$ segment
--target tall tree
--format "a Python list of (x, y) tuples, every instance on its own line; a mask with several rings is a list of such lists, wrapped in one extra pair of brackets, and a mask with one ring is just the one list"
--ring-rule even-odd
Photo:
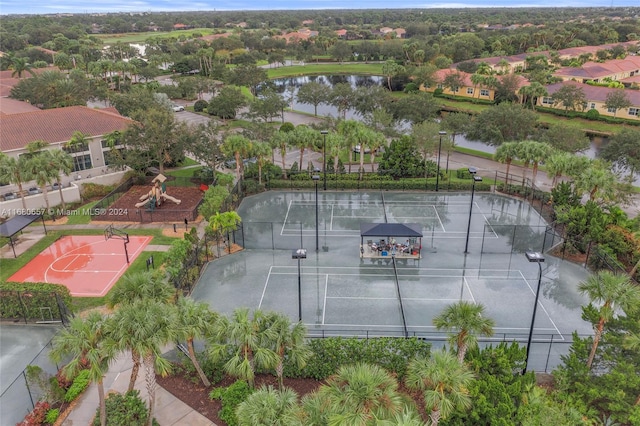
[(626, 169), (629, 173), (630, 180), (640, 169), (640, 150), (638, 150), (638, 142), (640, 139), (640, 130), (629, 128), (622, 128), (620, 131), (612, 135), (608, 144), (602, 147), (599, 153), (601, 158), (605, 160), (610, 161), (620, 167)]
[(554, 104), (558, 104), (564, 107), (565, 111), (572, 110), (572, 111), (583, 110), (587, 100), (586, 95), (582, 87), (572, 84), (563, 84), (557, 91), (552, 94)]
[(486, 109), (476, 116), (475, 120), (472, 121), (467, 133), (468, 138), (482, 141), (492, 145), (499, 145), (505, 142), (525, 140), (534, 132), (538, 118), (535, 112), (525, 109), (522, 105), (504, 102), (490, 108)]
[(422, 393), (426, 409), (429, 413), (431, 424), (437, 426), (441, 419), (445, 419), (455, 410), (461, 408), (465, 409), (471, 406), (471, 400), (469, 396), (469, 386), (474, 379), (473, 373), (464, 365), (459, 363), (456, 357), (445, 350), (434, 352), (430, 358), (418, 358), (411, 361), (408, 367), (405, 382), (410, 389), (416, 390)]
[(447, 330), (455, 332), (449, 338), (450, 342), (457, 347), (457, 359), (462, 365), (468, 348), (477, 346), (477, 334), (481, 334), (489, 337), (493, 335), (494, 320), (488, 317), (484, 317), (484, 307), (483, 305), (465, 301), (460, 301), (449, 305), (437, 316), (432, 321), (438, 330)]
[(109, 363), (116, 355), (114, 348), (109, 342), (109, 338), (106, 332), (105, 324), (108, 320), (97, 312), (91, 312), (85, 319), (78, 317), (73, 318), (68, 327), (61, 329), (54, 337), (52, 344), (52, 349), (49, 355), (54, 362), (59, 362), (71, 356), (71, 360), (61, 369), (67, 378), (75, 377), (80, 370), (87, 368), (89, 372), (89, 377), (91, 381), (97, 384), (98, 389), (100, 413), (100, 426), (106, 426), (106, 409), (103, 379), (108, 370)]
[[(605, 324), (616, 316), (619, 311), (626, 312), (634, 312), (640, 310), (640, 287), (631, 282), (630, 278), (625, 275), (618, 275), (610, 271), (602, 270), (591, 276), (585, 281), (579, 284), (578, 289), (580, 293), (587, 296), (590, 301), (589, 305), (585, 308), (585, 312), (592, 312), (597, 319), (594, 325), (594, 336), (591, 350), (586, 365), (590, 369), (594, 360), (599, 343), (603, 334)], [(596, 307), (594, 303), (600, 306)]]
[(23, 187), (23, 183), (30, 181), (31, 177), (29, 173), (28, 162), (27, 158), (25, 156), (21, 156), (16, 159), (15, 157), (10, 157), (3, 153), (0, 153), (0, 181), (17, 185), (23, 208), (25, 210), (27, 209)]
[(314, 105), (314, 116), (317, 116), (317, 108), (319, 104), (324, 103), (328, 101), (328, 97), (329, 89), (326, 85), (313, 81), (312, 81), (301, 86), (298, 91), (296, 97), (299, 102)]
[(439, 135), (440, 127), (439, 123), (426, 121), (421, 123), (415, 124), (412, 127), (411, 135), (418, 151), (421, 155), (425, 165), (424, 175), (425, 179), (428, 177), (428, 168), (426, 165), (428, 160), (437, 150), (439, 142)]
[(615, 119), (618, 110), (628, 108), (633, 105), (626, 92), (624, 89), (619, 89), (611, 92), (607, 94), (604, 106), (609, 110), (613, 110)]
[(279, 313), (271, 313), (267, 321), (271, 322), (271, 327), (273, 331), (273, 349), (279, 359), (275, 369), (277, 374), (280, 392), (284, 390), (283, 373), (284, 375), (284, 365), (285, 359), (300, 369), (306, 365), (307, 360), (311, 357), (312, 353), (307, 347), (305, 339), (307, 329), (301, 321), (292, 325), (290, 320), (286, 315)]
[(180, 297), (176, 303), (177, 310), (176, 337), (179, 341), (185, 340), (187, 344), (188, 355), (202, 382), (206, 387), (210, 387), (210, 382), (201, 367), (196, 356), (194, 344), (195, 339), (206, 338), (210, 333), (217, 319), (218, 315), (210, 310), (208, 305), (204, 302), (196, 302), (192, 298), (184, 297)]
[(499, 162), (507, 165), (506, 172), (507, 179), (507, 183), (508, 183), (510, 167), (513, 161), (518, 158), (519, 152), (519, 142), (508, 142), (500, 145), (496, 150), (494, 155), (494, 159)]
[(330, 104), (336, 107), (338, 111), (338, 116), (340, 116), (344, 119), (346, 119), (346, 111), (354, 105), (356, 99), (354, 91), (349, 83), (337, 83), (333, 88), (330, 93), (328, 97), (329, 104)]
[(392, 91), (392, 86), (391, 82), (394, 77), (401, 73), (406, 71), (404, 66), (400, 65), (394, 60), (387, 60), (382, 66), (382, 74), (386, 77), (387, 81), (387, 87), (389, 91)]
[(74, 131), (70, 139), (66, 142), (65, 147), (71, 151), (74, 162), (74, 171), (78, 171), (81, 170), (80, 165), (77, 154), (79, 151), (82, 152), (88, 149), (88, 145), (90, 136), (89, 135), (79, 131)]
[(221, 146), (222, 152), (227, 156), (232, 156), (235, 158), (236, 166), (236, 176), (238, 180), (241, 180), (243, 175), (243, 160), (248, 157), (248, 155), (252, 148), (252, 142), (244, 136), (236, 134), (231, 134), (226, 136)]
[(73, 171), (73, 159), (70, 154), (60, 149), (55, 149), (51, 151), (51, 157), (53, 166), (56, 173), (56, 181), (60, 197), (62, 209), (66, 211), (66, 207), (63, 195), (62, 188), (62, 174), (67, 176)]
[(26, 71), (33, 76), (35, 76), (35, 72), (33, 70), (31, 65), (28, 61), (28, 58), (15, 56), (11, 58), (11, 63), (10, 67), (12, 71), (11, 77), (16, 77), (20, 80)]

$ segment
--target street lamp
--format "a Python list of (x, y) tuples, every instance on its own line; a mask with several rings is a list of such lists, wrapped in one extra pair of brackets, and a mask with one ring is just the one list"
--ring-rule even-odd
[(544, 255), (539, 252), (526, 252), (525, 254), (529, 262), (538, 264), (539, 268), (538, 280), (532, 317), (529, 333), (526, 352), (525, 365), (524, 373), (526, 373), (528, 366), (531, 344), (532, 346), (532, 338), (539, 296), (540, 289), (541, 285), (542, 271), (542, 264), (545, 260)]
[(323, 175), (323, 190), (325, 191), (327, 190), (326, 169), (326, 136), (329, 132), (327, 130), (323, 130), (320, 132), (323, 136), (323, 169), (322, 167)]
[(300, 261), (307, 258), (307, 250), (303, 248), (292, 250), (292, 259), (296, 259), (298, 262), (298, 319), (300, 323), (302, 321), (301, 290), (301, 265)]
[(314, 173), (315, 173), (312, 177), (313, 180), (315, 184), (315, 220), (316, 252), (320, 251), (319, 250), (319, 237), (318, 214), (318, 182), (320, 178), (318, 174), (319, 170), (315, 168)]
[(441, 153), (442, 137), (447, 134), (446, 133), (445, 131), (439, 131), (439, 140), (438, 153), (437, 164), (436, 185), (436, 192), (440, 191), (439, 190), (439, 179), (440, 163)]
[(482, 177), (476, 175), (477, 171), (476, 167), (469, 167), (468, 170), (472, 176), (473, 180), (470, 206), (468, 222), (468, 227), (466, 237), (466, 241), (464, 254), (468, 254), (468, 248), (470, 232), (470, 228), (472, 215), (474, 195), (475, 189), (475, 182), (482, 182)]

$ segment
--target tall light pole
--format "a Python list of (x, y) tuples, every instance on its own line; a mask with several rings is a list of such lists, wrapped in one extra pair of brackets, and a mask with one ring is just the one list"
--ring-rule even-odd
[(540, 289), (541, 285), (542, 271), (542, 264), (545, 260), (544, 255), (539, 252), (526, 252), (525, 255), (530, 263), (537, 263), (539, 268), (538, 281), (535, 295), (535, 299), (531, 323), (527, 344), (524, 373), (527, 373), (530, 351), (532, 343), (532, 338), (539, 296)]
[(466, 241), (464, 254), (468, 254), (468, 248), (470, 232), (470, 228), (472, 215), (474, 195), (475, 189), (475, 182), (482, 182), (482, 177), (476, 175), (477, 171), (476, 167), (469, 167), (468, 170), (472, 176), (473, 180), (470, 206), (468, 222), (468, 227), (466, 237)]
[(320, 170), (314, 170), (315, 174), (312, 177), (313, 180), (315, 184), (315, 225), (316, 247), (316, 252), (320, 251), (319, 250), (319, 236), (318, 213), (318, 181), (320, 178), (320, 176), (316, 173)]
[(438, 151), (437, 164), (436, 185), (436, 192), (440, 191), (439, 190), (439, 179), (440, 163), (441, 153), (442, 137), (447, 134), (446, 133), (445, 131), (439, 131), (439, 140)]
[(323, 136), (323, 165), (322, 169), (323, 173), (323, 190), (325, 191), (327, 190), (326, 169), (326, 136), (329, 132), (327, 130), (323, 130), (320, 132)]
[(307, 249), (302, 248), (292, 251), (292, 259), (296, 259), (298, 263), (298, 321), (301, 322), (302, 320), (302, 308), (301, 303), (302, 305), (301, 294), (301, 265), (300, 261), (307, 258)]

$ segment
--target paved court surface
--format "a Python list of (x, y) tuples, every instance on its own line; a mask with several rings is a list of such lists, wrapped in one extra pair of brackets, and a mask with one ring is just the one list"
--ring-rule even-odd
[[(116, 238), (107, 240), (102, 236), (65, 236), (58, 240), (40, 253), (7, 280), (13, 282), (40, 282), (61, 284), (69, 288), (72, 296), (81, 297), (100, 297), (106, 294), (128, 267), (126, 258), (124, 241)], [(133, 262), (153, 237), (130, 236), (126, 249), (130, 262)]]
[[(315, 198), (314, 193), (294, 192), (270, 192), (245, 199), (238, 210), (243, 220), (246, 251), (213, 262), (208, 265), (193, 293), (195, 299), (207, 301), (214, 310), (228, 314), (240, 306), (285, 312), (295, 322), (300, 314), (311, 335), (414, 335), (437, 340), (445, 337), (432, 326), (432, 319), (449, 304), (459, 300), (469, 300), (484, 304), (488, 315), (496, 321), (495, 340), (526, 341), (531, 323), (539, 270), (537, 264), (528, 263), (524, 251), (540, 251), (545, 241), (545, 222), (527, 203), (493, 194), (476, 194), (469, 229), (468, 252), (465, 256), (470, 202), (469, 194), (438, 195), (414, 193), (383, 193), (372, 194), (339, 192), (320, 194), (318, 210), (318, 251), (316, 251)], [(586, 301), (577, 291), (577, 284), (589, 275), (585, 268), (548, 257), (542, 265), (541, 291), (534, 329), (533, 359), (538, 369), (544, 369), (550, 340), (559, 343), (553, 350), (556, 360), (575, 330), (582, 334), (591, 334), (591, 327), (581, 319), (581, 307)], [(360, 257), (361, 238), (358, 230), (360, 221), (383, 222), (419, 222), (423, 226), (422, 259), (364, 259)], [(308, 250), (307, 258), (299, 262), (292, 258), (292, 251), (302, 246)]]

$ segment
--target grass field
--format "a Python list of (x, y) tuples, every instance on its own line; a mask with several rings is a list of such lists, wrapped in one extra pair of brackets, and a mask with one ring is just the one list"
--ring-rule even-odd
[(303, 66), (296, 66), (273, 68), (266, 69), (269, 79), (288, 77), (301, 76), (305, 75), (338, 74), (378, 75), (382, 75), (382, 64), (378, 63), (367, 64), (361, 63), (330, 64), (324, 63), (308, 63)]
[(188, 38), (192, 38), (194, 33), (202, 35), (207, 35), (212, 34), (215, 30), (208, 28), (196, 28), (198, 29), (183, 30), (179, 30), (167, 32), (154, 32), (154, 31), (134, 33), (106, 34), (100, 34), (94, 35), (106, 45), (118, 42), (127, 43), (143, 43), (150, 38), (178, 38), (183, 37)]

